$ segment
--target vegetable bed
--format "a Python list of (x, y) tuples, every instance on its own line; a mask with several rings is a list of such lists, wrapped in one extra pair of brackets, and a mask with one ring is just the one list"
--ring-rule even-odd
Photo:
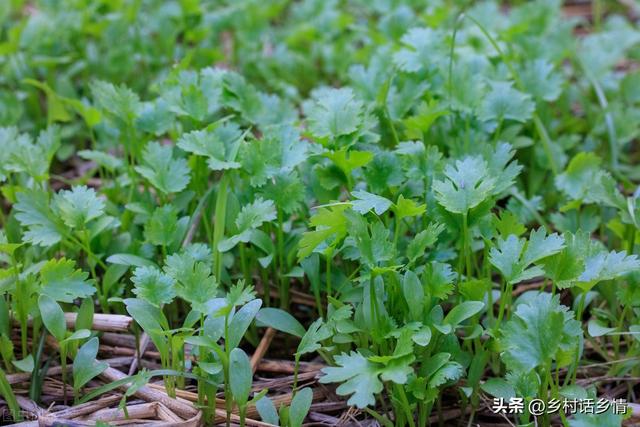
[(640, 33), (636, 21), (640, 7), (634, 0), (567, 2), (548, 0), (501, 2), (428, 0), (220, 0), (6, 0), (0, 3), (0, 380), (2, 423), (24, 425), (300, 426), (304, 425), (405, 426), (640, 426), (640, 259), (640, 150)]

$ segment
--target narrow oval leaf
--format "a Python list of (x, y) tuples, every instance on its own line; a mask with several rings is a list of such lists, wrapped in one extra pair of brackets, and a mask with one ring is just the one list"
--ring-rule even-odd
[(230, 386), (234, 399), (240, 407), (246, 405), (251, 389), (252, 379), (253, 375), (249, 359), (245, 352), (239, 348), (234, 348), (230, 354)]
[(289, 414), (290, 427), (300, 427), (308, 413), (313, 399), (313, 393), (311, 389), (306, 387), (297, 392), (291, 403)]
[(466, 301), (454, 307), (444, 318), (443, 323), (450, 325), (454, 327), (458, 325), (467, 319), (473, 316), (481, 311), (484, 307), (484, 303), (477, 301)]
[(266, 395), (256, 402), (256, 409), (261, 417), (262, 421), (274, 425), (279, 425), (279, 417), (275, 407), (272, 401)]
[(301, 323), (290, 314), (280, 309), (266, 307), (268, 308), (263, 308), (256, 314), (256, 319), (258, 326), (264, 326), (271, 327), (275, 329), (301, 338), (305, 334), (305, 330)]
[(74, 389), (78, 390), (109, 367), (108, 364), (104, 362), (98, 362), (96, 358), (98, 351), (99, 343), (98, 338), (94, 337), (81, 346), (77, 353), (73, 363), (73, 371)]
[(255, 317), (262, 304), (262, 300), (256, 299), (251, 301), (242, 307), (233, 317), (229, 325), (229, 336), (227, 345), (232, 348), (237, 347), (252, 321)]
[(66, 323), (63, 311), (56, 301), (49, 296), (44, 294), (39, 296), (38, 304), (43, 322), (46, 328), (56, 339), (59, 343), (64, 340), (66, 331)]

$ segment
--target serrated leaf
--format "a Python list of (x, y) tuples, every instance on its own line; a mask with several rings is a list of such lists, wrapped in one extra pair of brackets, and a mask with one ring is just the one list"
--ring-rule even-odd
[(131, 279), (134, 284), (133, 293), (147, 302), (157, 307), (161, 307), (165, 304), (170, 303), (174, 298), (176, 294), (175, 289), (175, 283), (172, 278), (164, 274), (156, 267), (145, 266), (136, 268)]
[(55, 259), (50, 260), (41, 267), (40, 274), (41, 292), (57, 301), (70, 303), (79, 298), (81, 299), (89, 297), (96, 292), (93, 281), (88, 280), (89, 274), (81, 270), (75, 268), (75, 261), (62, 258), (57, 260)]
[(220, 170), (235, 169), (241, 167), (240, 163), (235, 161), (235, 153), (242, 137), (242, 133), (236, 124), (229, 122), (225, 122), (211, 129), (193, 131), (182, 135), (177, 142), (177, 146), (183, 150), (197, 155), (206, 157), (209, 168), (213, 170)]
[(364, 191), (353, 191), (352, 195), (357, 199), (352, 201), (352, 208), (357, 212), (364, 215), (365, 214), (372, 210), (378, 215), (381, 215), (391, 207), (392, 203), (391, 201), (383, 197)]
[(309, 227), (315, 227), (315, 230), (304, 232), (299, 242), (298, 253), (298, 259), (303, 259), (310, 255), (318, 246), (329, 239), (332, 239), (327, 245), (332, 246), (336, 245), (347, 235), (347, 220), (343, 212), (348, 208), (344, 205), (339, 205), (326, 208), (320, 208), (315, 215), (311, 216), (309, 220)]
[(535, 109), (535, 105), (530, 96), (512, 88), (511, 82), (490, 82), (491, 89), (485, 96), (481, 104), (478, 115), (480, 120), (485, 121), (494, 121), (511, 120), (521, 122), (525, 122), (531, 118)]
[(496, 184), (495, 178), (489, 176), (487, 163), (481, 157), (467, 157), (462, 160), (457, 160), (454, 165), (447, 165), (444, 172), (447, 179), (434, 181), (433, 186), (436, 196), (437, 201), (448, 211), (461, 214), (465, 214), (471, 209), (477, 206), (486, 199), (491, 196)]
[(509, 369), (529, 371), (556, 359), (560, 351), (577, 351), (577, 347), (582, 331), (580, 323), (573, 318), (573, 313), (565, 306), (559, 304), (559, 295), (553, 296), (546, 293), (540, 293), (529, 300), (517, 306), (514, 317), (504, 325), (503, 337), (500, 341), (504, 350), (502, 357)]
[(335, 88), (322, 88), (312, 91), (312, 102), (305, 109), (310, 132), (315, 136), (321, 138), (335, 138), (355, 132), (363, 122), (363, 103), (355, 98), (353, 90), (349, 88), (333, 89)]
[(496, 247), (490, 249), (490, 262), (497, 268), (498, 268), (508, 283), (517, 283), (543, 274), (544, 270), (540, 267), (533, 264), (545, 258), (558, 253), (564, 248), (564, 239), (555, 233), (547, 236), (545, 228), (541, 227), (537, 230), (532, 230), (528, 241), (510, 234), (507, 239), (499, 239)]
[(178, 254), (173, 254), (167, 257), (166, 263), (164, 267), (164, 272), (168, 275), (173, 278), (176, 284), (176, 292), (179, 297), (190, 303), (193, 309), (204, 313), (207, 311), (205, 307), (207, 302), (216, 297), (218, 289), (218, 283), (216, 279), (212, 274), (211, 268), (206, 262), (201, 260), (191, 252), (187, 251), (183, 251)]
[(47, 193), (43, 191), (33, 190), (27, 190), (17, 193), (17, 202), (14, 206), (16, 213), (16, 219), (28, 229), (24, 234), (23, 240), (33, 244), (48, 247), (58, 243), (62, 238), (61, 226), (58, 221), (55, 215), (49, 206), (49, 197)]
[(91, 221), (103, 215), (104, 211), (104, 201), (98, 197), (94, 189), (83, 186), (78, 186), (68, 190), (62, 190), (54, 196), (52, 205), (54, 210), (58, 213), (63, 222), (69, 227), (74, 228), (81, 228)]
[(144, 150), (142, 157), (142, 166), (135, 166), (135, 170), (145, 178), (156, 188), (165, 194), (180, 192), (186, 187), (190, 180), (189, 171), (186, 160), (181, 158), (174, 159), (172, 154), (173, 150), (171, 146), (166, 146), (156, 142), (149, 142)]

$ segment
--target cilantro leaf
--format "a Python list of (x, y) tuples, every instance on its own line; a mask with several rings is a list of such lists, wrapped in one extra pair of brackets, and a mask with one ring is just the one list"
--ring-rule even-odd
[(240, 167), (240, 163), (235, 161), (235, 153), (242, 138), (242, 133), (236, 124), (229, 122), (225, 122), (209, 130), (197, 130), (182, 135), (177, 142), (177, 146), (183, 150), (197, 155), (206, 157), (208, 165), (211, 170), (219, 170), (236, 169)]
[(315, 249), (328, 239), (332, 241), (326, 244), (331, 247), (335, 247), (347, 235), (347, 220), (343, 212), (348, 208), (344, 205), (339, 205), (331, 207), (318, 209), (318, 212), (309, 219), (309, 223), (310, 227), (315, 227), (315, 230), (304, 232), (299, 242), (298, 253), (298, 259), (303, 259), (310, 255)]
[(333, 89), (335, 88), (322, 88), (312, 91), (312, 102), (306, 105), (305, 110), (310, 131), (315, 137), (322, 138), (335, 138), (353, 133), (358, 130), (363, 121), (364, 106), (362, 102), (356, 99), (353, 90), (349, 88)]
[(272, 200), (265, 200), (259, 197), (254, 202), (243, 207), (235, 220), (235, 224), (239, 232), (226, 239), (222, 240), (219, 244), (218, 249), (224, 252), (231, 249), (241, 242), (246, 243), (250, 241), (252, 231), (256, 229), (266, 222), (273, 221), (277, 217), (275, 205)]
[(164, 146), (157, 142), (149, 142), (145, 148), (143, 154), (143, 166), (135, 166), (135, 170), (148, 180), (153, 186), (165, 194), (180, 192), (187, 186), (190, 180), (189, 171), (186, 160), (181, 158), (174, 159), (172, 155), (173, 150), (171, 146)]
[(448, 211), (461, 214), (465, 214), (471, 209), (475, 207), (492, 195), (492, 193), (496, 185), (496, 180), (489, 175), (487, 163), (481, 157), (467, 157), (462, 160), (456, 160), (455, 166), (447, 165), (444, 172), (447, 179), (434, 181), (433, 186), (436, 196), (436, 200)]
[(23, 234), (23, 240), (27, 242), (45, 247), (49, 247), (57, 243), (62, 239), (63, 231), (61, 231), (64, 226), (58, 222), (57, 217), (51, 209), (49, 205), (49, 196), (47, 192), (38, 190), (26, 190), (17, 193), (17, 202), (14, 206), (16, 213), (16, 218), (23, 226), (27, 227), (27, 231)]
[(157, 207), (146, 223), (144, 229), (144, 237), (150, 244), (168, 247), (175, 243), (182, 235), (181, 221), (185, 226), (186, 218), (179, 222), (177, 208), (173, 205), (168, 204), (161, 207)]
[(383, 384), (379, 378), (381, 369), (379, 365), (369, 361), (358, 352), (352, 352), (348, 354), (343, 353), (334, 357), (337, 367), (331, 367), (323, 368), (322, 371), (325, 375), (319, 379), (321, 383), (329, 383), (338, 382), (342, 383), (336, 390), (337, 394), (342, 395), (347, 395), (352, 394), (347, 404), (362, 408), (375, 404), (375, 394), (380, 393), (383, 388)]
[(540, 293), (527, 301), (518, 305), (513, 318), (504, 325), (503, 334), (500, 343), (503, 349), (502, 358), (510, 370), (529, 371), (554, 360), (558, 361), (562, 354), (576, 351), (582, 331), (580, 323), (573, 318), (573, 313), (566, 306), (560, 305), (558, 295), (553, 296), (547, 293)]
[(417, 72), (433, 65), (435, 59), (439, 58), (439, 54), (443, 54), (445, 49), (445, 43), (442, 33), (430, 28), (412, 28), (401, 39), (402, 44), (406, 46), (393, 55), (393, 62), (402, 70), (408, 72)]
[(490, 253), (490, 262), (497, 268), (498, 268), (508, 283), (513, 284), (544, 274), (544, 270), (538, 266), (531, 265), (562, 250), (564, 246), (564, 239), (555, 233), (546, 237), (546, 231), (542, 226), (537, 230), (532, 230), (528, 242), (524, 239), (519, 238), (514, 235), (510, 235), (505, 239), (499, 239), (496, 247), (491, 248)]
[(217, 296), (218, 284), (216, 279), (212, 274), (211, 267), (205, 262), (195, 257), (188, 251), (183, 251), (180, 253), (173, 254), (167, 257), (166, 263), (163, 269), (166, 274), (172, 278), (176, 284), (175, 289), (178, 296), (191, 304), (192, 308), (203, 313), (207, 313), (206, 303)]
[(491, 88), (489, 92), (484, 98), (479, 110), (478, 117), (483, 121), (494, 121), (511, 120), (521, 122), (525, 122), (531, 118), (535, 108), (535, 106), (530, 96), (512, 88), (512, 83), (508, 82), (490, 82)]
[(391, 207), (392, 203), (391, 201), (383, 197), (364, 191), (358, 190), (360, 191), (353, 191), (352, 195), (357, 199), (352, 201), (352, 208), (357, 212), (364, 215), (365, 214), (372, 210), (378, 215), (381, 215)]
[(170, 303), (176, 295), (174, 279), (169, 276), (162, 273), (158, 268), (149, 266), (136, 268), (131, 279), (134, 284), (133, 293), (145, 301), (157, 307)]
[(98, 198), (94, 189), (83, 186), (77, 186), (69, 190), (62, 190), (55, 195), (53, 201), (53, 209), (57, 212), (64, 223), (71, 228), (82, 228), (91, 221), (103, 215), (105, 206), (103, 199)]
[(103, 81), (95, 81), (91, 83), (90, 88), (94, 99), (100, 108), (125, 122), (130, 122), (135, 118), (141, 106), (139, 97), (130, 89), (123, 85), (117, 87), (111, 83)]
[(49, 296), (53, 299), (60, 302), (72, 303), (79, 298), (81, 299), (89, 297), (96, 292), (93, 281), (88, 279), (89, 274), (81, 270), (75, 268), (75, 261), (64, 258), (57, 259), (53, 259), (46, 262), (41, 268), (40, 273), (41, 293)]

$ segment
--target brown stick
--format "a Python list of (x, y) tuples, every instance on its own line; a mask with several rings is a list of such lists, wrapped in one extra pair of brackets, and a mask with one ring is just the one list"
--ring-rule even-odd
[[(183, 400), (173, 399), (166, 395), (166, 394), (153, 389), (148, 386), (142, 386), (133, 395), (148, 402), (160, 402), (179, 416), (185, 419), (195, 417), (199, 411), (190, 403)], [(126, 377), (125, 374), (113, 368), (109, 368), (100, 375), (100, 377), (109, 382), (114, 382)], [(125, 390), (129, 387), (125, 384), (119, 388)]]
[[(17, 373), (8, 375), (7, 376), (8, 383), (12, 385), (30, 381), (31, 377), (31, 373)], [(121, 357), (119, 358), (107, 359), (105, 360), (110, 366), (115, 367), (127, 366), (130, 362), (130, 357)], [(59, 366), (56, 366), (48, 368), (46, 376), (52, 376), (61, 375), (63, 369)], [(72, 371), (72, 364), (67, 366), (68, 371)]]
[(106, 408), (90, 414), (86, 419), (87, 420), (113, 421), (126, 418), (153, 418), (156, 417), (158, 402), (147, 403), (127, 406), (128, 417), (126, 413), (125, 415), (124, 409), (116, 408)]
[(261, 361), (269, 347), (276, 332), (274, 328), (268, 327), (264, 335), (251, 358), (251, 362), (252, 372), (255, 373), (258, 367), (260, 361)]
[[(127, 332), (133, 321), (131, 317), (123, 315), (113, 314), (107, 314), (95, 313), (93, 319), (92, 330), (104, 332)], [(70, 313), (65, 313), (65, 318), (68, 328), (74, 329), (77, 317), (77, 313)]]

